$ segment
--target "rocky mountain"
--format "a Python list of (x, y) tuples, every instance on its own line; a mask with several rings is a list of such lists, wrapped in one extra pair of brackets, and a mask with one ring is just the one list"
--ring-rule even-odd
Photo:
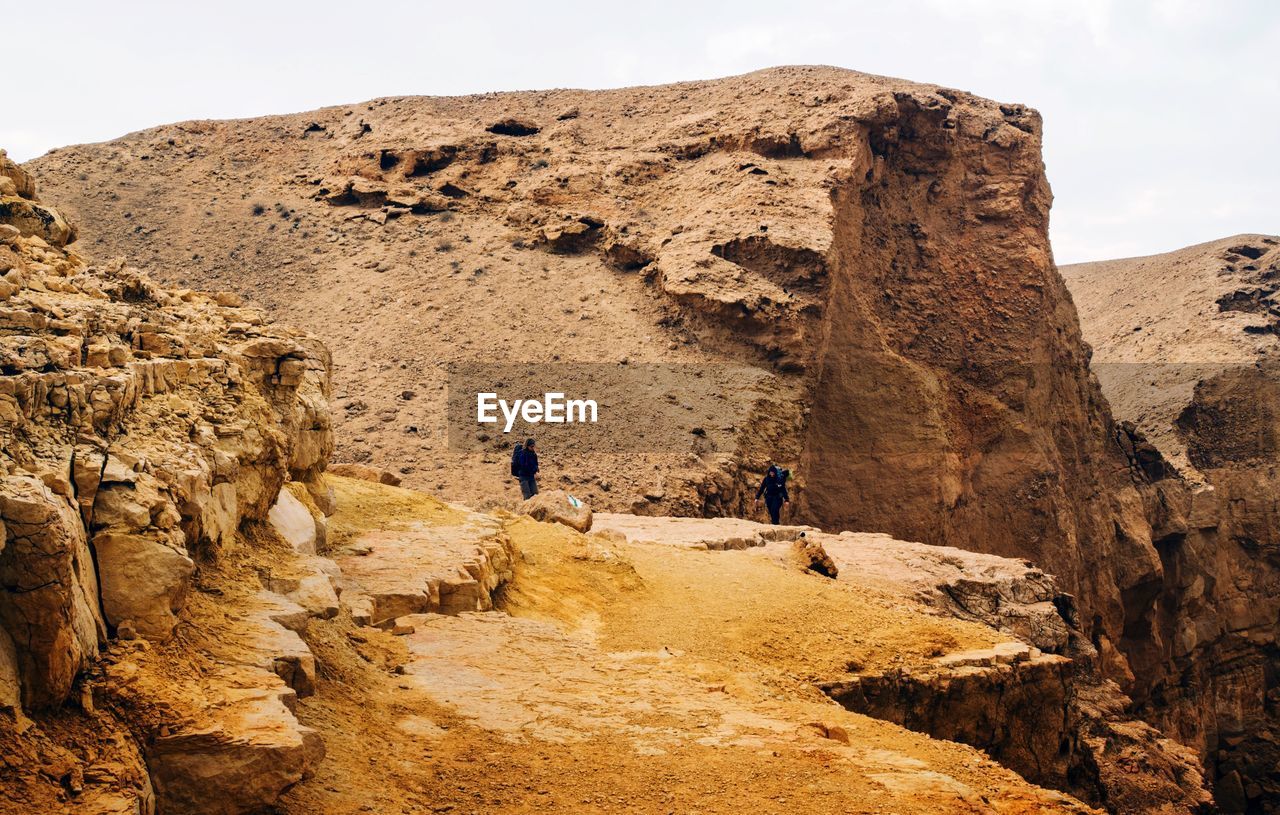
[[(364, 459), (473, 505), (506, 495), (508, 435), (485, 433), (485, 441), (461, 445), (446, 424), (447, 363), (564, 364), (565, 392), (584, 391), (601, 379), (598, 367), (736, 365), (736, 373), (699, 390), (683, 379), (653, 393), (629, 380), (611, 391), (614, 444), (582, 451), (545, 444), (546, 472), (602, 508), (681, 514), (737, 514), (770, 459), (795, 465), (799, 519), (825, 527), (886, 531), (899, 537), (1033, 559), (1058, 577), (1089, 611), (1089, 632), (1115, 663), (1126, 659), (1116, 648), (1162, 568), (1102, 400), (1090, 379), (1072, 303), (1053, 265), (1045, 232), (1051, 195), (1043, 174), (1038, 114), (951, 90), (824, 68), (783, 68), (720, 81), (592, 93), (565, 91), (446, 99), (402, 98), (254, 121), (183, 123), (45, 156), (30, 167), (85, 225), (83, 241), (97, 253), (145, 257), (168, 282), (237, 289), (317, 334), (334, 348), (340, 459)], [(623, 428), (678, 428), (655, 449)]]
[[(396, 471), (405, 482), (484, 509), (515, 505), (506, 466), (512, 436), (468, 422), (450, 396), (484, 382), (603, 394), (604, 435), (540, 433), (545, 477), (602, 509), (649, 515), (721, 516), (746, 513), (754, 484), (771, 460), (794, 469), (795, 519), (830, 531), (853, 530), (1029, 561), (1058, 579), (1056, 592), (1041, 598), (1072, 633), (1045, 652), (1071, 659), (1082, 688), (1068, 705), (1025, 704), (1097, 722), (1133, 710), (1196, 752), (1226, 809), (1271, 806), (1265, 703), (1271, 680), (1266, 546), (1276, 528), (1264, 502), (1255, 509), (1203, 492), (1133, 426), (1116, 423), (1091, 366), (1073, 300), (1053, 263), (1046, 231), (1051, 196), (1040, 155), (1040, 116), (949, 89), (827, 68), (791, 67), (709, 82), (597, 92), (555, 91), (448, 98), (393, 98), (287, 116), (163, 126), (103, 144), (60, 149), (27, 165), (79, 224), (80, 244), (101, 258), (127, 252), (170, 286), (229, 290), (316, 334), (333, 352), (336, 459)], [(1025, 773), (1044, 750), (1002, 752), (1040, 722), (991, 722), (973, 693), (936, 694), (950, 679), (916, 684), (877, 676), (821, 677), (830, 695), (864, 712), (1009, 756)], [(1194, 811), (1206, 805), (1198, 772), (1152, 730), (1113, 775), (1162, 779), (1143, 794), (1084, 783), (1063, 764), (1044, 764), (1042, 778), (1116, 811)], [(1264, 438), (1268, 415), (1193, 414), (1189, 457), (1208, 462)], [(988, 676), (995, 698), (1021, 675), (1052, 682), (1052, 667)], [(1071, 729), (1064, 754), (1123, 742)], [(973, 733), (946, 725), (957, 716), (988, 723)], [(1255, 477), (1257, 469), (1228, 468), (1234, 484)], [(1240, 551), (1223, 556), (1224, 534)]]
[[(311, 336), (273, 323), (234, 296), (162, 288), (125, 262), (91, 263), (65, 244), (75, 233), (62, 215), (37, 198), (28, 173), (0, 156), (0, 321), (0, 436), (0, 772), (0, 812), (160, 815), (529, 809), (659, 813), (696, 806), (706, 812), (785, 811), (1092, 812), (1070, 795), (1038, 787), (1023, 775), (1098, 799), (1177, 806), (1206, 799), (1193, 758), (1114, 707), (1081, 716), (1075, 690), (1092, 679), (1062, 652), (1078, 639), (1051, 578), (1025, 564), (885, 538), (748, 522), (594, 514), (552, 490), (535, 500), (550, 519), (563, 517), (583, 531), (506, 513), (483, 514), (379, 482), (395, 479), (370, 467), (345, 468), (366, 481), (324, 473), (332, 450), (328, 351)], [(907, 680), (912, 693), (938, 697), (952, 681), (1016, 689), (1026, 703), (1006, 708), (978, 690), (967, 695), (991, 724), (938, 739), (926, 735), (951, 720), (944, 700), (908, 721), (866, 703), (867, 689), (884, 705), (890, 680)], [(1135, 759), (1155, 769), (1138, 784), (1122, 768)], [(1050, 724), (1038, 739), (1021, 741), (1037, 722)], [(742, 613), (741, 624), (725, 630), (729, 610)]]

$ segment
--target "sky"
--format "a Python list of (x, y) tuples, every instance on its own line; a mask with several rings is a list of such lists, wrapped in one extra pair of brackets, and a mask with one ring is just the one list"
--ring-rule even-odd
[(193, 3), (60, 0), (55, 16), (42, 4), (28, 1), (0, 8), (7, 72), (0, 109), (0, 145), (21, 162), (63, 145), (104, 140), (156, 125), (188, 119), (229, 118), (300, 111), (383, 96), (456, 94), (560, 87), (601, 88), (719, 77), (782, 64), (826, 64), (958, 88), (994, 99), (1031, 105), (1045, 116), (1045, 163), (1055, 194), (1050, 233), (1058, 263), (1150, 254), (1243, 232), (1280, 232), (1280, 6), (1272, 0), (882, 0), (875, 2), (536, 2), (334, 2), (330, 0)]

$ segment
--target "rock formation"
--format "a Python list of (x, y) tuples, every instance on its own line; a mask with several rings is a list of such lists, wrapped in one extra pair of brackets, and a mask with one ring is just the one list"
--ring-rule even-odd
[[(444, 372), (436, 361), (501, 359), (564, 364), (565, 387), (603, 376), (567, 363), (704, 364), (731, 361), (747, 369), (710, 392), (654, 399), (617, 396), (614, 447), (638, 448), (620, 460), (611, 449), (549, 450), (548, 469), (595, 508), (682, 514), (738, 514), (769, 458), (794, 463), (800, 518), (824, 527), (883, 531), (905, 538), (1033, 559), (1079, 597), (1089, 635), (1103, 647), (1117, 675), (1126, 673), (1119, 639), (1137, 631), (1162, 567), (1107, 410), (1091, 379), (1071, 300), (1052, 263), (1046, 232), (1050, 195), (1040, 156), (1038, 114), (944, 88), (821, 68), (784, 68), (718, 81), (595, 93), (563, 91), (447, 99), (398, 98), (290, 117), (167, 126), (102, 145), (55, 152), (31, 165), (95, 226), (86, 238), (99, 250), (145, 252), (186, 278), (222, 285), (243, 272), (231, 256), (269, 259), (305, 291), (321, 263), (331, 280), (319, 297), (278, 297), (278, 272), (241, 285), (322, 334), (338, 351), (339, 403), (350, 441), (339, 455), (410, 464), (409, 481), (478, 505), (504, 491), (506, 437), (460, 444), (443, 424)], [(156, 180), (154, 189), (108, 201), (72, 179), (107, 163)], [(190, 259), (140, 236), (152, 227), (183, 235), (202, 250)], [(656, 445), (623, 429), (677, 427), (680, 440)], [(218, 235), (177, 200), (206, 200)], [(526, 297), (529, 274), (556, 297)], [(350, 308), (332, 290), (353, 292), (369, 305)]]
[[(7, 294), (3, 303), (4, 356), (0, 398), (5, 475), (0, 503), (7, 543), (0, 556), (5, 592), (0, 598), (0, 615), (19, 652), (25, 705), (37, 708), (65, 700), (72, 680), (103, 637), (128, 621), (140, 636), (159, 641), (169, 637), (190, 585), (196, 558), (214, 558), (245, 520), (262, 520), (289, 478), (323, 489), (319, 477), (333, 446), (327, 419), (328, 367), (317, 343), (300, 334), (266, 324), (260, 313), (221, 305), (215, 297), (158, 288), (136, 270), (118, 261), (90, 267), (75, 253), (48, 242), (61, 235), (29, 220), (8, 218), (19, 231), (0, 248)], [(34, 209), (61, 223), (58, 213), (35, 200), (29, 176), (6, 159), (3, 170)]]
[(1163, 580), (1151, 587), (1154, 634), (1131, 643), (1135, 673), (1133, 692), (1145, 715), (1172, 736), (1196, 748), (1213, 771), (1223, 812), (1273, 811), (1280, 794), (1271, 769), (1280, 755), (1280, 728), (1274, 704), (1278, 625), (1276, 545), (1280, 542), (1280, 519), (1274, 507), (1280, 483), (1276, 417), (1280, 415), (1280, 349), (1274, 329), (1280, 310), (1272, 300), (1280, 273), (1280, 237), (1240, 235), (1162, 255), (1064, 267), (1064, 274), (1079, 302), (1085, 335), (1094, 346), (1093, 367), (1122, 424), (1116, 431), (1129, 455), (1131, 471), (1147, 503), (1163, 565)]
[[(313, 683), (314, 664), (301, 639), (269, 618), (244, 620), (233, 636), (244, 652), (197, 679), (199, 690), (164, 674), (164, 658), (150, 656), (173, 635), (200, 570), (213, 570), (224, 555), (238, 550), (241, 525), (264, 521), (288, 483), (331, 503), (320, 475), (333, 448), (328, 410), (329, 362), (322, 345), (305, 334), (267, 323), (260, 311), (238, 307), (236, 297), (163, 289), (121, 260), (92, 265), (64, 245), (75, 233), (58, 212), (37, 199), (31, 176), (0, 154), (0, 472), (0, 699), (18, 730), (5, 732), (5, 747), (29, 751), (31, 764), (9, 766), (8, 771), (36, 775), (42, 765), (62, 768), (52, 775), (87, 812), (151, 812), (157, 797), (164, 812), (241, 812), (270, 803), (317, 762), (324, 749), (288, 710), (288, 701)], [(84, 739), (115, 738), (111, 749), (55, 741), (41, 732), (45, 716), (75, 696), (86, 717)], [(13, 799), (29, 811), (45, 811), (33, 782), (31, 797)], [(99, 754), (121, 763), (109, 771), (83, 761)], [(245, 768), (245, 762), (272, 765), (273, 776)], [(218, 789), (216, 811), (205, 783)], [(99, 677), (94, 684), (76, 683), (91, 672)], [(126, 734), (131, 727), (145, 735), (138, 742)], [(99, 650), (113, 649), (104, 668)]]
[[(1228, 379), (1204, 386), (1200, 409), (1183, 415), (1190, 456), (1229, 488), (1214, 498), (1171, 475), (1178, 466), (1132, 426), (1116, 424), (1090, 368), (1072, 300), (1053, 264), (1046, 231), (1051, 196), (1041, 160), (1039, 114), (949, 89), (825, 68), (796, 66), (715, 81), (603, 92), (555, 91), (448, 99), (394, 98), (289, 116), (169, 125), (101, 144), (54, 151), (29, 167), (82, 217), (85, 241), (99, 253), (146, 257), (169, 284), (238, 289), (317, 333), (334, 349), (339, 459), (398, 472), (407, 482), (483, 508), (506, 502), (508, 435), (446, 423), (449, 376), (475, 360), (552, 365), (566, 392), (613, 384), (605, 408), (615, 415), (614, 444), (542, 443), (543, 471), (600, 510), (709, 516), (746, 513), (752, 488), (770, 459), (794, 466), (797, 520), (831, 530), (867, 531), (1031, 561), (1075, 599), (1075, 653), (1094, 685), (1132, 694), (1146, 719), (1231, 771), (1217, 774), (1232, 800), (1261, 801), (1269, 753), (1244, 736), (1265, 704), (1272, 645), (1248, 642), (1271, 618), (1266, 549), (1276, 530), (1260, 468), (1219, 462), (1265, 459), (1271, 413), (1223, 410), (1239, 387)], [(268, 341), (241, 353), (265, 402), (305, 435), (320, 412), (281, 409), (312, 357)], [(1262, 336), (1271, 295), (1252, 278), (1223, 301)], [(291, 476), (314, 486), (311, 471), (315, 439), (288, 455)], [(444, 599), (420, 584), (397, 598), (431, 611)], [(1199, 779), (1173, 771), (1162, 775), (1196, 807)], [(1226, 557), (1204, 530), (1224, 525), (1238, 550)], [(147, 626), (164, 626), (166, 594), (148, 599)], [(265, 517), (277, 494), (244, 486), (261, 497), (244, 515)], [(148, 180), (134, 187), (91, 182), (107, 173)], [(1118, 716), (1116, 692), (1095, 704), (1096, 718)], [(37, 362), (53, 351), (25, 347), (13, 352)], [(71, 628), (87, 641), (92, 615)], [(158, 335), (148, 350), (175, 353)], [(1108, 742), (1104, 729), (1080, 739)]]
[(529, 515), (537, 520), (561, 523), (580, 532), (586, 532), (591, 529), (593, 516), (591, 507), (562, 490), (554, 490), (546, 492), (541, 492), (517, 505), (517, 512)]

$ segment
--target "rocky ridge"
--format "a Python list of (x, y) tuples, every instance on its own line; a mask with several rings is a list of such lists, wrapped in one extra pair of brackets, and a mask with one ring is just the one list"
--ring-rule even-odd
[[(1264, 708), (1269, 648), (1244, 645), (1234, 633), (1263, 631), (1267, 591), (1236, 593), (1200, 608), (1209, 579), (1267, 580), (1248, 541), (1269, 540), (1273, 526), (1264, 501), (1220, 505), (1196, 487), (1171, 478), (1150, 444), (1115, 421), (1089, 366), (1074, 306), (1052, 262), (1047, 239), (1049, 191), (1039, 153), (1038, 114), (945, 88), (822, 68), (799, 66), (709, 82), (603, 92), (555, 91), (448, 99), (390, 98), (292, 116), (165, 126), (107, 143), (57, 151), (30, 165), (91, 224), (86, 238), (97, 250), (141, 253), (171, 279), (220, 288), (226, 280), (321, 334), (335, 346), (340, 457), (398, 470), (408, 482), (489, 507), (504, 487), (506, 438), (480, 431), (461, 446), (441, 424), (448, 364), (493, 357), (548, 364), (739, 366), (725, 384), (617, 400), (629, 427), (676, 429), (681, 443), (618, 457), (568, 445), (544, 458), (559, 482), (603, 509), (695, 515), (743, 514), (751, 485), (770, 459), (795, 464), (798, 520), (1032, 560), (1076, 599), (1081, 657), (1132, 697), (1147, 718), (1209, 757), (1220, 728), (1239, 751), (1222, 779), (1237, 802), (1261, 801), (1268, 753), (1244, 737), (1241, 712)], [(1179, 548), (1250, 504), (1239, 519), (1241, 556), (1219, 569), (1216, 544)], [(1204, 456), (1223, 440), (1266, 437), (1215, 433), (1204, 421)], [(106, 172), (140, 180), (117, 186), (83, 182)], [(1229, 676), (1208, 695), (1193, 691), (1217, 671)], [(597, 381), (595, 369), (565, 376), (569, 386)], [(1197, 649), (1191, 641), (1230, 643), (1223, 649)]]
[[(1117, 430), (1146, 503), (1163, 564), (1162, 580), (1150, 588), (1155, 635), (1141, 642), (1132, 692), (1146, 716), (1166, 732), (1199, 750), (1219, 788), (1218, 802), (1223, 811), (1274, 811), (1280, 793), (1270, 769), (1280, 755), (1273, 670), (1277, 652), (1277, 573), (1275, 553), (1280, 529), (1274, 498), (1280, 484), (1276, 416), (1280, 414), (1280, 347), (1274, 330), (1280, 311), (1272, 301), (1280, 271), (1280, 237), (1261, 235), (1239, 235), (1161, 255), (1064, 267), (1063, 273), (1079, 303), (1085, 337), (1094, 345), (1093, 367), (1121, 422)], [(1162, 672), (1142, 672), (1143, 664), (1165, 664)]]

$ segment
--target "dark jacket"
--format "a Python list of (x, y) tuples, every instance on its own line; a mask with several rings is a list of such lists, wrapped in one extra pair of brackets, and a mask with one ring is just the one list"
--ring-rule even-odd
[(770, 468), (757, 490), (756, 498), (765, 497), (766, 502), (772, 502), (789, 501), (789, 497), (785, 483), (780, 476), (776, 468)]
[(517, 477), (522, 478), (527, 478), (535, 476), (539, 470), (538, 456), (536, 450), (526, 448), (522, 450), (517, 469)]

